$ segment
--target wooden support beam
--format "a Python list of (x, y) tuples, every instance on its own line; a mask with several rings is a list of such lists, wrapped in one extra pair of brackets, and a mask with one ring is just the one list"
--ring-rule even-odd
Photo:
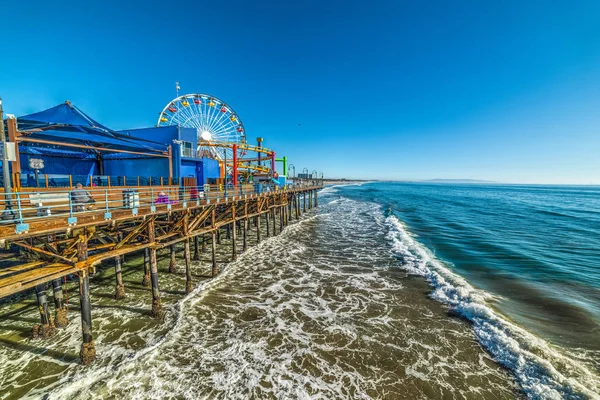
[(172, 243), (169, 247), (170, 251), (170, 255), (169, 270), (168, 268), (169, 273), (175, 273), (176, 271), (176, 245)]
[(237, 233), (236, 225), (237, 223), (235, 217), (236, 219), (236, 210), (235, 206), (233, 207), (232, 208), (232, 220), (233, 220), (231, 225), (232, 241), (232, 261), (235, 261), (237, 258), (237, 245), (236, 241)]
[[(161, 318), (164, 314), (161, 303), (160, 296), (158, 281), (157, 258), (156, 253), (156, 249), (150, 247), (150, 277), (152, 288), (152, 316), (156, 318)], [(155, 240), (155, 233), (154, 220), (153, 218), (147, 226), (147, 231), (150, 244), (154, 244)]]
[(142, 286), (146, 287), (150, 285), (150, 249), (145, 247), (144, 252), (144, 274), (142, 282)]
[(123, 282), (122, 273), (122, 271), (121, 258), (118, 256), (114, 258), (115, 265), (116, 283), (115, 299), (121, 299), (125, 297), (125, 290)]
[(64, 303), (64, 298), (62, 286), (62, 281), (60, 277), (56, 279), (52, 280), (53, 292), (54, 296), (55, 312), (55, 317), (54, 322), (56, 327), (61, 328), (68, 326), (67, 309)]
[(49, 252), (27, 244), (22, 242), (14, 242), (14, 244), (18, 246), (26, 249), (31, 251), (32, 252), (43, 255), (52, 259), (58, 259), (65, 262), (69, 264), (73, 264), (76, 262), (75, 261), (69, 258), (64, 257), (60, 255)]
[(190, 240), (188, 235), (189, 233), (189, 212), (186, 212), (184, 216), (184, 222), (183, 227), (184, 233), (186, 237), (184, 241), (184, 254), (186, 273), (186, 293), (191, 293), (193, 289), (192, 277), (191, 268), (190, 245)]
[(216, 258), (216, 236), (215, 231), (212, 231), (212, 238), (211, 242), (212, 246), (212, 263), (211, 276), (214, 278), (218, 273), (218, 268)]
[[(94, 361), (96, 358), (96, 351), (93, 339), (92, 326), (91, 307), (89, 287), (89, 275), (87, 270), (81, 270), (79, 273), (80, 308), (81, 313), (83, 342), (80, 351), (80, 357), (82, 364), (87, 365)], [(83, 258), (83, 252), (81, 255)]]

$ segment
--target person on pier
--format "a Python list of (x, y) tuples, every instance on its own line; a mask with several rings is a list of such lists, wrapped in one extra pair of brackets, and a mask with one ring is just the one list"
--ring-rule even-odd
[[(75, 189), (71, 193), (71, 200), (75, 211), (83, 211), (87, 208), (88, 210), (92, 210), (92, 205), (95, 201), (87, 190), (84, 189), (82, 183), (77, 183)], [(85, 204), (89, 204), (87, 207)]]

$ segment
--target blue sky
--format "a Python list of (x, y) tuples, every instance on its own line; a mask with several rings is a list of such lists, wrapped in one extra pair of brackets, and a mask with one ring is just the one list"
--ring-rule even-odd
[(6, 112), (19, 115), (43, 109), (69, 99), (94, 118), (115, 129), (155, 125), (159, 111), (174, 97), (174, 81), (179, 81), (183, 92), (210, 93), (228, 102), (242, 117), (250, 142), (259, 136), (280, 155), (287, 155), (299, 171), (305, 167), (325, 172), (325, 176), (409, 180), (437, 178), (465, 178), (526, 183), (600, 183), (600, 1), (331, 1), (175, 1), (27, 2), (10, 0), (3, 3), (0, 91)]

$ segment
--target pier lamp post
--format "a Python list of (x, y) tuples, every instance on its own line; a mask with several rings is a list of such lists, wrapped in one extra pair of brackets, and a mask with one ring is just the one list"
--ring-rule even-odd
[(304, 167), (306, 168), (303, 168), (302, 172), (305, 178), (301, 179), (304, 181), (304, 179), (308, 179), (308, 176), (309, 172), (308, 168)]
[[(294, 177), (295, 179), (295, 172), (296, 174), (295, 166), (293, 164), (289, 164), (288, 166), (288, 170), (287, 172), (288, 176), (292, 178), (291, 181)], [(291, 173), (290, 175), (290, 171), (293, 171), (292, 175)]]
[(313, 170), (311, 174), (311, 179), (312, 177), (313, 184), (315, 184), (315, 180), (318, 179), (318, 174), (317, 170)]

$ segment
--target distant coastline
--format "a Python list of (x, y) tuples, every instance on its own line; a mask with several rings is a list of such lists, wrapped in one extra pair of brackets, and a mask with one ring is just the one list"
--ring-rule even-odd
[(468, 179), (428, 179), (430, 180), (425, 180), (420, 182), (439, 183), (464, 183), (479, 184), (484, 183), (482, 184), (498, 183), (500, 182), (498, 182), (486, 180)]

